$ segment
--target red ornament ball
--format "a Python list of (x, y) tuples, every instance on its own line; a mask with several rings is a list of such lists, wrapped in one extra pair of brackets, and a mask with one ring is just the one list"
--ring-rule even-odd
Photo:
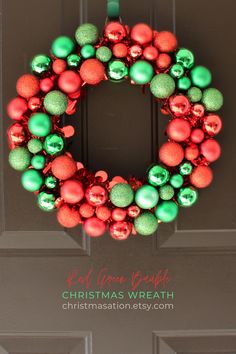
[(141, 56), (143, 52), (142, 48), (140, 48), (142, 47), (138, 45), (134, 45), (130, 47), (129, 50), (129, 55), (133, 58), (135, 59)]
[(42, 100), (38, 97), (31, 97), (28, 102), (28, 107), (31, 111), (35, 111), (39, 110), (42, 105)]
[(52, 79), (50, 78), (45, 78), (41, 80), (40, 81), (40, 87), (41, 91), (45, 92), (46, 93), (52, 90), (52, 89), (54, 85), (54, 83)]
[(88, 84), (95, 85), (102, 81), (104, 79), (105, 73), (105, 69), (103, 65), (99, 60), (95, 59), (86, 59), (82, 64), (80, 68), (80, 75), (83, 81), (84, 81)]
[(98, 237), (103, 235), (106, 229), (106, 224), (101, 220), (96, 217), (92, 217), (87, 219), (86, 220), (84, 223), (84, 229), (87, 235), (91, 237)]
[(201, 143), (204, 139), (205, 136), (203, 130), (199, 128), (197, 128), (193, 130), (191, 134), (191, 141), (194, 143)]
[(220, 157), (221, 153), (221, 148), (219, 144), (216, 140), (212, 139), (207, 139), (201, 144), (200, 148), (201, 154), (205, 157), (208, 162), (213, 162), (217, 160)]
[(190, 161), (191, 161), (198, 158), (199, 154), (199, 150), (197, 145), (195, 144), (191, 144), (191, 145), (186, 147), (185, 150), (185, 158)]
[(58, 210), (57, 215), (57, 219), (60, 224), (64, 227), (68, 228), (72, 228), (76, 226), (81, 223), (81, 218), (79, 213), (78, 210), (75, 209), (71, 207), (66, 204), (63, 204)]
[(94, 207), (88, 203), (84, 202), (86, 203), (81, 204), (80, 208), (79, 209), (80, 215), (85, 218), (89, 218), (93, 216), (94, 214)]
[(196, 166), (190, 176), (190, 181), (192, 185), (198, 188), (204, 188), (210, 185), (213, 179), (213, 173), (211, 168), (207, 166)]
[(99, 185), (94, 185), (87, 188), (85, 195), (87, 202), (93, 206), (98, 206), (102, 205), (107, 201), (108, 197), (108, 196), (107, 192), (105, 188)]
[(113, 209), (111, 216), (114, 221), (121, 221), (125, 220), (127, 214), (126, 210), (125, 210), (121, 208), (117, 208)]
[(190, 103), (187, 97), (183, 95), (174, 95), (176, 96), (171, 96), (169, 100), (169, 105), (170, 109), (175, 116), (178, 117), (182, 117), (189, 113), (190, 109)]
[(26, 75), (22, 75), (17, 81), (16, 86), (16, 90), (19, 95), (27, 99), (34, 96), (38, 94), (40, 90), (39, 81), (37, 77), (31, 74), (24, 74)]
[(59, 75), (60, 74), (66, 70), (67, 66), (67, 64), (65, 60), (61, 59), (56, 59), (53, 63), (52, 67), (54, 72), (55, 73)]
[(65, 71), (59, 76), (58, 83), (59, 88), (64, 92), (70, 94), (77, 92), (80, 88), (82, 84), (82, 81), (78, 73), (75, 72), (71, 70), (66, 70), (68, 71)]
[(132, 206), (129, 206), (127, 211), (128, 215), (129, 216), (133, 218), (137, 217), (140, 213), (141, 211), (139, 207), (135, 205), (130, 205)]
[(124, 26), (119, 22), (110, 22), (105, 26), (104, 33), (105, 37), (111, 42), (116, 43), (121, 42), (121, 41), (126, 35), (126, 30)]
[(27, 110), (28, 108), (26, 100), (22, 98), (18, 97), (16, 97), (9, 102), (7, 108), (7, 112), (9, 117), (14, 120), (21, 120), (24, 114)]
[(65, 202), (69, 203), (70, 204), (75, 204), (79, 202), (83, 199), (84, 195), (83, 187), (81, 183), (82, 182), (80, 182), (76, 180), (66, 180), (61, 187), (60, 192), (61, 196)]
[(144, 45), (152, 41), (153, 36), (153, 32), (151, 27), (144, 23), (138, 23), (140, 24), (136, 24), (131, 30), (131, 34), (130, 35), (131, 39), (139, 44)]
[(105, 206), (99, 206), (98, 208), (97, 206), (96, 213), (97, 217), (103, 221), (107, 221), (111, 216), (111, 212), (109, 208)]
[(168, 31), (162, 31), (157, 33), (154, 39), (154, 45), (162, 52), (168, 53), (171, 52), (175, 51), (177, 47), (177, 40), (174, 34)]
[(72, 158), (67, 155), (63, 155), (56, 157), (52, 162), (51, 168), (53, 176), (54, 175), (57, 178), (61, 180), (65, 180), (71, 178), (75, 173), (77, 169), (77, 167), (76, 163)]
[(166, 70), (171, 64), (171, 58), (168, 54), (162, 53), (160, 53), (156, 61), (157, 68), (160, 70)]
[(168, 166), (173, 167), (179, 165), (182, 161), (184, 157), (184, 151), (181, 145), (175, 142), (172, 142), (168, 141), (162, 145), (159, 151), (159, 157), (162, 162)]
[(167, 127), (167, 134), (169, 137), (171, 139), (177, 142), (182, 142), (189, 138), (191, 131), (191, 127), (189, 122), (183, 118), (175, 118), (170, 121)]
[(205, 109), (203, 105), (201, 104), (194, 104), (191, 109), (192, 114), (196, 117), (199, 118), (203, 117), (205, 113)]
[(109, 230), (112, 238), (116, 240), (125, 240), (129, 237), (131, 232), (131, 228), (130, 224), (124, 221), (118, 221), (113, 223), (112, 223)]
[(26, 139), (26, 135), (24, 129), (22, 125), (18, 123), (13, 123), (15, 124), (11, 125), (7, 132), (10, 148), (14, 148), (15, 146), (19, 146), (24, 143)]
[(152, 46), (148, 46), (144, 49), (143, 54), (143, 55), (146, 60), (153, 61), (157, 59), (158, 55), (158, 51), (156, 47)]
[(203, 120), (203, 128), (205, 132), (211, 136), (215, 136), (216, 135), (221, 131), (222, 127), (222, 123), (221, 119), (218, 115), (214, 114), (209, 114), (209, 115), (204, 117)]
[(116, 58), (122, 58), (126, 57), (128, 53), (128, 49), (126, 45), (123, 43), (118, 43), (114, 45), (112, 50), (113, 54)]

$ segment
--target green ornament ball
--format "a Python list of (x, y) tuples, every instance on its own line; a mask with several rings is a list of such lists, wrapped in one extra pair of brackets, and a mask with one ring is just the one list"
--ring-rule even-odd
[(81, 46), (83, 46), (87, 44), (94, 44), (97, 42), (98, 38), (98, 30), (96, 26), (92, 24), (88, 23), (86, 23), (81, 25), (76, 29), (75, 36), (77, 43)]
[(45, 182), (46, 187), (51, 188), (49, 189), (54, 189), (57, 185), (57, 181), (56, 177), (52, 176), (47, 176), (45, 179), (44, 184)]
[(162, 74), (155, 75), (151, 81), (150, 85), (150, 89), (153, 95), (158, 98), (162, 99), (167, 98), (172, 95), (175, 90), (175, 82), (173, 78), (170, 75), (162, 73)]
[(169, 200), (173, 198), (174, 194), (174, 189), (171, 185), (167, 185), (167, 184), (165, 185), (161, 187), (160, 186), (159, 192), (160, 198), (163, 200)]
[(88, 44), (84, 45), (81, 49), (81, 56), (85, 59), (91, 58), (95, 56), (95, 49), (91, 44)]
[(39, 208), (45, 211), (52, 211), (55, 207), (55, 197), (52, 193), (40, 192), (38, 196), (37, 201)]
[(176, 54), (176, 62), (182, 65), (185, 69), (189, 69), (193, 67), (194, 63), (194, 54), (189, 50), (185, 48), (182, 48), (178, 50)]
[(157, 190), (155, 187), (148, 185), (142, 185), (136, 192), (135, 197), (135, 201), (138, 206), (143, 209), (150, 209), (157, 205), (159, 199), (159, 195)]
[(177, 174), (175, 174), (171, 176), (170, 181), (171, 186), (173, 186), (175, 188), (180, 188), (183, 184), (184, 180), (182, 176), (183, 175)]
[(30, 65), (32, 70), (35, 74), (41, 75), (41, 74), (46, 72), (50, 69), (51, 65), (51, 58), (48, 56), (43, 54), (39, 54), (39, 55), (34, 56), (32, 60)]
[(170, 74), (173, 78), (177, 78), (177, 79), (182, 77), (184, 74), (184, 69), (182, 65), (178, 63), (177, 63), (173, 65), (170, 70)]
[(107, 72), (107, 74), (110, 80), (113, 81), (120, 81), (124, 79), (128, 74), (128, 69), (125, 63), (120, 60), (113, 60), (108, 63)]
[(179, 79), (178, 78), (177, 85), (178, 89), (181, 90), (185, 91), (189, 89), (191, 86), (191, 80), (187, 77), (185, 76), (183, 77)]
[(59, 115), (64, 114), (67, 108), (68, 102), (67, 96), (60, 91), (56, 90), (50, 91), (52, 92), (47, 93), (44, 99), (44, 106), (47, 112), (53, 115)]
[(21, 181), (22, 185), (27, 191), (31, 192), (35, 192), (39, 190), (43, 184), (43, 178), (40, 172), (34, 169), (28, 169), (22, 174)]
[(142, 212), (138, 217), (134, 219), (134, 226), (138, 234), (146, 236), (151, 235), (156, 231), (158, 227), (158, 223), (156, 217), (150, 212)]
[(178, 209), (179, 209), (176, 203), (172, 201), (162, 201), (157, 207), (155, 211), (155, 216), (156, 214), (157, 219), (165, 223), (171, 222), (176, 219), (176, 218), (178, 214)]
[(109, 47), (103, 46), (102, 46), (98, 48), (96, 52), (96, 58), (102, 62), (107, 62), (111, 59), (112, 55), (112, 52)]
[(189, 162), (185, 162), (181, 164), (179, 168), (180, 174), (183, 175), (190, 175), (193, 169), (193, 167), (191, 163)]
[(204, 105), (207, 111), (218, 111), (223, 105), (223, 96), (221, 92), (218, 89), (214, 88), (209, 88), (203, 91), (202, 102)]
[(197, 66), (193, 68), (190, 73), (191, 80), (193, 84), (194, 85), (200, 88), (205, 88), (210, 85), (211, 81), (212, 81), (212, 77), (211, 73), (206, 67), (202, 66)]
[(43, 149), (43, 145), (41, 141), (40, 140), (36, 138), (33, 138), (29, 140), (27, 145), (28, 149), (31, 153), (35, 154), (39, 152)]
[(111, 190), (109, 196), (112, 203), (114, 205), (118, 207), (126, 207), (130, 205), (133, 202), (134, 198), (134, 192), (132, 188), (129, 184), (123, 183), (119, 183), (115, 185), (114, 185)]
[(81, 60), (81, 57), (77, 54), (70, 54), (67, 58), (67, 63), (69, 67), (76, 68), (78, 67)]
[(153, 68), (151, 64), (144, 60), (138, 60), (131, 66), (129, 76), (130, 74), (130, 78), (137, 84), (141, 84), (140, 85), (146, 84), (151, 81), (151, 80), (153, 76), (154, 72)]
[(191, 102), (195, 103), (200, 101), (202, 97), (202, 92), (200, 88), (196, 87), (192, 87), (188, 89), (187, 95), (188, 97)]
[(31, 160), (31, 155), (28, 149), (27, 149), (23, 147), (17, 147), (10, 151), (9, 158), (9, 163), (12, 168), (18, 171), (22, 171), (26, 169), (30, 166)]
[(187, 186), (189, 187), (185, 187), (181, 188), (179, 192), (178, 191), (177, 200), (178, 202), (181, 207), (190, 207), (195, 204), (198, 198), (198, 191), (191, 186)]
[(161, 186), (165, 184), (166, 184), (169, 179), (169, 171), (163, 167), (159, 165), (155, 165), (149, 169), (148, 174), (148, 178), (147, 178), (149, 183), (154, 186)]
[(44, 168), (45, 167), (46, 159), (44, 155), (35, 155), (31, 160), (31, 164), (34, 169), (39, 170)]
[(74, 41), (70, 38), (66, 36), (60, 36), (53, 41), (51, 50), (53, 55), (58, 58), (65, 58), (70, 54), (71, 54), (75, 47)]
[(38, 137), (44, 137), (50, 133), (52, 127), (52, 123), (50, 118), (47, 114), (39, 112), (32, 115), (31, 116), (28, 122), (28, 126), (30, 133)]
[(63, 151), (65, 144), (64, 138), (55, 133), (49, 135), (45, 138), (44, 145), (43, 145), (46, 152), (51, 155), (55, 155)]

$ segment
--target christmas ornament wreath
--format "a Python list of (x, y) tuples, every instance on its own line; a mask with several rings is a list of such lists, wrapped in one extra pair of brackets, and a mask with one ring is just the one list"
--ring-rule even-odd
[[(10, 148), (9, 163), (15, 170), (23, 171), (21, 179), (23, 187), (37, 196), (38, 206), (45, 211), (57, 210), (57, 218), (60, 224), (68, 228), (82, 224), (87, 235), (94, 237), (101, 236), (108, 227), (112, 238), (125, 241), (131, 234), (151, 235), (156, 231), (160, 222), (171, 222), (177, 217), (179, 207), (191, 207), (198, 199), (198, 188), (205, 188), (212, 182), (213, 174), (209, 165), (220, 157), (221, 149), (214, 137), (220, 132), (222, 125), (221, 118), (215, 113), (223, 106), (223, 96), (219, 90), (210, 86), (212, 79), (211, 73), (205, 66), (195, 65), (195, 57), (191, 50), (177, 46), (177, 40), (174, 34), (168, 31), (155, 31), (148, 24), (138, 23), (130, 29), (117, 20), (108, 21), (100, 38), (97, 26), (89, 23), (81, 24), (75, 32), (75, 40), (66, 36), (60, 36), (53, 41), (50, 55), (40, 54), (33, 58), (30, 65), (32, 72), (22, 76), (17, 80), (16, 89), (18, 96), (10, 101), (7, 108), (8, 116), (15, 121), (8, 130), (8, 139)], [(66, 149), (66, 138), (73, 136), (73, 129), (70, 125), (60, 128), (62, 114), (70, 115), (74, 113), (83, 88), (87, 85), (96, 85), (105, 79), (114, 82), (129, 80), (131, 84), (147, 86), (156, 100), (162, 103), (162, 112), (170, 117), (166, 130), (168, 140), (159, 148), (159, 163), (155, 163), (148, 168), (145, 179), (141, 180), (132, 177), (127, 180), (119, 176), (109, 180), (106, 171), (91, 172), (80, 162), (76, 162)], [(117, 17), (117, 7), (108, 7), (111, 17)]]

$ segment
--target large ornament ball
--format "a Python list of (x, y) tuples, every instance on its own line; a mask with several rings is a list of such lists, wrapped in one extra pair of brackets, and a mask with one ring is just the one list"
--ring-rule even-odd
[(175, 142), (169, 142), (171, 141), (164, 143), (161, 147), (159, 151), (159, 157), (162, 162), (168, 166), (173, 167), (179, 165), (182, 161), (184, 157), (184, 151), (181, 145)]
[(198, 192), (191, 186), (187, 186), (189, 187), (185, 187), (181, 188), (179, 192), (178, 191), (177, 200), (178, 202), (181, 207), (190, 207), (196, 203), (198, 199)]
[(169, 200), (173, 198), (174, 194), (174, 189), (171, 185), (167, 185), (167, 184), (165, 185), (161, 187), (160, 186), (159, 192), (160, 198), (163, 200)]
[(142, 84), (140, 85), (146, 84), (151, 81), (154, 72), (151, 64), (144, 60), (138, 60), (131, 66), (129, 76), (130, 74), (130, 78), (137, 84)]
[(197, 144), (202, 142), (204, 139), (205, 135), (202, 129), (198, 128), (196, 128), (192, 130), (191, 135), (191, 140), (192, 142)]
[(182, 48), (178, 50), (176, 54), (176, 62), (181, 64), (184, 68), (189, 69), (193, 67), (194, 63), (194, 57), (193, 53), (189, 50), (185, 48)]
[(70, 178), (74, 175), (77, 170), (77, 166), (75, 161), (70, 157), (66, 155), (62, 155), (57, 157), (52, 161), (51, 169), (53, 175), (60, 180), (66, 180)]
[(160, 53), (156, 61), (156, 66), (157, 64), (158, 69), (162, 70), (166, 70), (171, 64), (171, 59), (170, 55), (169, 55), (165, 53)]
[(152, 213), (147, 211), (148, 212), (144, 212), (134, 219), (134, 226), (138, 234), (146, 236), (153, 234), (156, 231), (158, 227), (158, 223), (156, 218)]
[(158, 49), (161, 52), (169, 53), (175, 51), (177, 47), (177, 41), (176, 36), (172, 33), (168, 31), (161, 31), (157, 33), (154, 39), (154, 44)]
[(169, 179), (169, 171), (163, 167), (159, 165), (154, 165), (153, 168), (152, 166), (148, 172), (148, 183), (154, 186), (162, 186), (166, 184)]
[(84, 195), (83, 187), (81, 183), (82, 182), (80, 182), (76, 180), (66, 180), (62, 185), (60, 189), (60, 192), (61, 196), (66, 203), (71, 204), (75, 204), (79, 202), (83, 199)]
[(132, 188), (129, 184), (123, 183), (117, 183), (117, 184), (113, 186), (110, 192), (110, 194), (109, 196), (112, 203), (113, 204), (118, 207), (126, 207), (130, 205), (133, 202), (134, 198), (134, 192)]
[(192, 87), (188, 90), (187, 95), (188, 97), (191, 102), (195, 103), (200, 101), (202, 97), (202, 92), (200, 88), (196, 87)]
[(96, 58), (100, 61), (105, 63), (109, 61), (110, 60), (112, 56), (112, 52), (110, 48), (106, 46), (102, 46), (98, 48), (96, 52)]
[(102, 63), (97, 59), (87, 59), (87, 60), (83, 62), (80, 68), (80, 75), (83, 80), (84, 81), (88, 84), (95, 85), (102, 81), (104, 79), (105, 75), (105, 69)]
[(49, 134), (45, 139), (43, 146), (46, 152), (51, 155), (55, 155), (59, 153), (64, 149), (65, 143), (63, 137), (55, 133), (51, 134)]
[(167, 127), (167, 134), (169, 137), (171, 139), (177, 142), (182, 142), (188, 139), (191, 133), (191, 126), (189, 122), (186, 119), (182, 118), (175, 118), (170, 121)]
[(151, 46), (148, 46), (144, 49), (143, 54), (144, 58), (149, 61), (153, 61), (157, 59), (158, 55), (158, 51), (155, 47), (150, 45)]
[(36, 155), (32, 157), (31, 163), (32, 167), (37, 170), (40, 170), (44, 168), (46, 163), (46, 159), (44, 155)]
[(55, 209), (55, 198), (54, 194), (45, 192), (40, 192), (37, 199), (38, 206), (44, 211), (48, 211), (47, 212), (54, 210), (52, 209)]
[(66, 110), (68, 105), (68, 101), (67, 96), (60, 91), (59, 90), (55, 90), (48, 93), (47, 94), (44, 99), (44, 106), (47, 112), (53, 115), (58, 115), (58, 116), (64, 113), (65, 113)]
[(138, 43), (139, 44), (144, 45), (152, 41), (153, 37), (153, 32), (151, 27), (144, 23), (138, 23), (140, 24), (136, 24), (131, 30), (130, 36), (133, 41)]
[(18, 79), (16, 85), (16, 90), (18, 94), (24, 98), (28, 99), (38, 94), (40, 90), (39, 81), (37, 77), (31, 74), (25, 74)]
[(178, 209), (179, 209), (176, 203), (172, 201), (162, 201), (157, 207), (155, 211), (155, 216), (156, 214), (157, 219), (165, 223), (171, 222), (175, 220), (178, 214)]
[(200, 148), (201, 154), (205, 157), (207, 161), (212, 162), (216, 161), (220, 156), (221, 154), (221, 148), (219, 144), (216, 140), (212, 139), (207, 139), (201, 144)]
[(23, 172), (21, 179), (22, 186), (28, 191), (31, 192), (35, 192), (39, 190), (43, 184), (43, 179), (42, 174), (38, 171), (34, 169), (30, 169)]
[(197, 66), (193, 68), (190, 73), (191, 80), (193, 85), (198, 87), (201, 88), (205, 88), (211, 84), (212, 78), (211, 72), (206, 67), (202, 66)]
[(36, 154), (39, 152), (43, 149), (43, 145), (41, 141), (40, 140), (36, 138), (33, 138), (29, 140), (27, 145), (28, 149), (31, 153)]
[(81, 49), (80, 53), (82, 57), (82, 58), (86, 59), (91, 58), (95, 56), (95, 49), (91, 44), (87, 44), (85, 45), (84, 45)]
[(70, 54), (67, 58), (67, 63), (69, 67), (76, 68), (78, 67), (81, 60), (81, 59), (80, 55), (76, 54)]
[(198, 158), (199, 154), (199, 150), (197, 145), (195, 144), (191, 144), (185, 148), (185, 157), (186, 159), (191, 161)]
[(213, 179), (213, 174), (212, 169), (208, 166), (196, 166), (190, 176), (190, 181), (192, 185), (198, 188), (204, 188), (210, 185)]
[(124, 62), (120, 60), (113, 60), (108, 63), (107, 74), (110, 80), (113, 81), (119, 81), (124, 79), (128, 74), (128, 68)]
[(94, 44), (97, 42), (98, 38), (98, 30), (96, 26), (90, 23), (86, 23), (81, 25), (76, 29), (75, 36), (77, 43), (81, 46), (83, 46), (87, 44)]
[(177, 174), (175, 174), (171, 176), (170, 181), (171, 186), (173, 186), (175, 188), (180, 188), (183, 184), (184, 180), (182, 176), (183, 175)]
[(99, 206), (104, 205), (108, 198), (108, 195), (106, 189), (102, 186), (98, 185), (94, 185), (87, 188), (85, 195), (87, 202), (93, 206)]
[(66, 36), (60, 36), (53, 41), (51, 50), (53, 55), (58, 58), (65, 58), (70, 54), (71, 54), (74, 49), (75, 45), (72, 39)]
[(143, 209), (150, 209), (157, 205), (159, 198), (159, 194), (156, 188), (152, 186), (148, 185), (142, 185), (136, 192), (135, 197), (135, 201), (138, 206)]
[(123, 241), (121, 240), (125, 240), (130, 236), (131, 232), (131, 227), (129, 223), (125, 221), (118, 221), (111, 224), (109, 229), (111, 237), (116, 240)]
[(111, 212), (109, 208), (105, 206), (100, 206), (96, 208), (96, 213), (97, 217), (103, 221), (105, 221), (109, 220), (111, 216)]
[(43, 113), (36, 113), (32, 115), (31, 116), (28, 122), (28, 128), (31, 134), (38, 137), (44, 137), (50, 133), (52, 127), (52, 123), (50, 118), (47, 114)]
[(27, 148), (22, 147), (18, 147), (10, 151), (9, 158), (9, 163), (13, 169), (20, 171), (22, 171), (29, 167), (31, 162), (31, 157), (30, 153)]
[(68, 71), (65, 71), (59, 76), (58, 83), (59, 88), (64, 92), (68, 94), (74, 93), (78, 91), (80, 88), (82, 84), (82, 81), (79, 75), (79, 74), (74, 71), (70, 70), (66, 70)]
[(66, 70), (67, 66), (67, 64), (65, 60), (61, 59), (55, 59), (53, 63), (52, 68), (54, 72), (55, 73), (59, 75)]
[(123, 58), (127, 56), (128, 52), (128, 48), (126, 44), (122, 43), (117, 43), (113, 46), (112, 51), (113, 55), (117, 58)]
[(153, 95), (158, 98), (162, 99), (167, 98), (172, 95), (175, 89), (175, 82), (171, 76), (167, 74), (162, 73), (154, 76), (150, 84), (150, 89)]
[(96, 217), (92, 217), (87, 219), (86, 219), (84, 223), (84, 230), (88, 236), (93, 237), (98, 237), (103, 235), (106, 230), (106, 223)]
[(31, 62), (31, 68), (34, 73), (40, 75), (43, 73), (47, 72), (50, 69), (51, 65), (51, 58), (48, 56), (43, 54), (39, 54), (39, 55), (34, 56)]
[(213, 88), (209, 88), (203, 91), (202, 102), (204, 105), (207, 111), (218, 111), (223, 105), (223, 96), (221, 92), (217, 89)]
[(66, 204), (63, 204), (58, 210), (57, 214), (57, 218), (58, 222), (64, 227), (69, 228), (77, 227), (76, 226), (81, 223), (81, 218), (79, 213), (78, 210), (75, 209)]
[(28, 108), (27, 103), (24, 98), (18, 97), (16, 97), (9, 102), (7, 108), (7, 112), (9, 117), (14, 120), (20, 120), (22, 119), (24, 114), (27, 110)]
[(218, 115), (214, 114), (209, 114), (203, 118), (203, 128), (206, 133), (211, 136), (215, 136), (216, 135), (221, 131), (222, 127), (222, 123), (221, 119)]
[(105, 27), (104, 31), (104, 35), (110, 42), (117, 43), (121, 42), (124, 37), (125, 39), (125, 37), (127, 33), (125, 27), (119, 22), (109, 22)]

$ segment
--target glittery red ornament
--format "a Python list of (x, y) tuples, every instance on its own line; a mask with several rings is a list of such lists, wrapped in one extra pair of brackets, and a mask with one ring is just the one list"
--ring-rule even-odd
[(198, 158), (199, 154), (199, 150), (197, 145), (196, 144), (192, 144), (188, 146), (185, 149), (185, 158), (190, 161)]
[(54, 176), (61, 180), (65, 180), (71, 178), (75, 173), (77, 169), (76, 164), (76, 162), (70, 157), (66, 155), (62, 155), (57, 157), (52, 161), (51, 169)]
[(119, 22), (110, 22), (105, 26), (104, 33), (105, 37), (111, 42), (116, 43), (121, 42), (121, 41), (126, 35), (126, 30), (124, 26)]
[(113, 209), (111, 216), (114, 221), (121, 221), (125, 220), (127, 214), (126, 210), (125, 210), (121, 208), (117, 208)]
[(117, 58), (122, 58), (126, 57), (128, 53), (128, 49), (126, 45), (123, 43), (118, 43), (114, 45), (112, 49), (113, 55)]
[(102, 81), (104, 79), (105, 75), (105, 69), (103, 65), (99, 60), (95, 59), (86, 59), (82, 64), (80, 68), (80, 75), (83, 80), (84, 81), (88, 84), (95, 85)]
[(79, 202), (83, 199), (84, 195), (84, 193), (82, 183), (76, 180), (68, 180), (64, 182), (60, 189), (60, 194), (64, 201), (70, 204), (75, 204)]
[(22, 143), (24, 143), (26, 139), (26, 136), (25, 131), (22, 125), (18, 123), (14, 123), (16, 124), (11, 125), (7, 132), (8, 138), (8, 140), (10, 148), (15, 148), (13, 147), (22, 145)]
[(197, 117), (199, 118), (203, 117), (205, 113), (205, 109), (203, 105), (201, 104), (194, 104), (191, 109), (192, 114)]
[(28, 102), (28, 108), (32, 111), (37, 111), (42, 105), (42, 100), (38, 97), (31, 97)]
[(153, 36), (153, 32), (151, 27), (144, 23), (138, 23), (140, 24), (136, 24), (131, 30), (130, 36), (132, 40), (138, 43), (139, 44), (144, 45), (152, 41)]
[(146, 60), (153, 61), (157, 59), (158, 55), (158, 50), (153, 46), (148, 46), (144, 49), (143, 54), (143, 55)]
[(175, 142), (165, 142), (161, 147), (159, 151), (159, 157), (162, 162), (168, 166), (174, 167), (175, 166), (179, 165), (182, 161), (184, 157), (184, 151), (181, 145)]
[(84, 202), (86, 203), (81, 204), (80, 208), (79, 209), (80, 215), (85, 218), (89, 218), (93, 216), (94, 214), (94, 207), (88, 203)]
[(171, 58), (168, 54), (162, 53), (160, 53), (156, 61), (157, 68), (161, 70), (166, 70), (171, 64)]
[(166, 31), (160, 31), (162, 32), (158, 32), (155, 36), (154, 41), (155, 48), (156, 46), (161, 52), (165, 52), (167, 53), (175, 51), (175, 50), (177, 47), (177, 40), (174, 34), (170, 32)]
[(134, 59), (135, 59), (141, 56), (143, 51), (142, 50), (141, 46), (137, 45), (134, 45), (130, 47), (128, 53), (129, 51), (129, 55)]
[(214, 114), (209, 114), (209, 115), (204, 117), (203, 120), (203, 127), (204, 131), (210, 135), (210, 136), (214, 136), (218, 134), (221, 131), (222, 127), (222, 123), (221, 119), (218, 115)]
[(26, 75), (22, 75), (17, 81), (16, 86), (16, 90), (19, 95), (27, 99), (38, 94), (40, 90), (39, 81), (37, 77), (31, 74), (24, 74)]
[(45, 79), (41, 79), (40, 82), (40, 87), (41, 91), (42, 91), (46, 93), (52, 90), (53, 89), (54, 83), (52, 79), (50, 78), (43, 78)]
[(129, 216), (133, 218), (137, 217), (140, 213), (141, 211), (139, 207), (135, 205), (131, 205), (130, 207), (129, 205), (127, 212)]
[(106, 224), (101, 220), (95, 217), (91, 217), (91, 218), (86, 219), (84, 223), (84, 229), (87, 235), (91, 237), (98, 237), (103, 235), (106, 229)]
[(60, 74), (66, 70), (67, 66), (67, 64), (65, 60), (61, 59), (56, 59), (53, 63), (52, 67), (54, 72), (59, 75)]
[(167, 134), (169, 137), (171, 139), (177, 142), (181, 142), (184, 141), (189, 138), (191, 131), (191, 127), (188, 121), (182, 118), (175, 118), (170, 121), (167, 127)]
[(126, 240), (129, 236), (131, 232), (131, 228), (130, 224), (124, 221), (118, 221), (113, 223), (112, 223), (109, 230), (112, 238), (116, 240)]
[(65, 204), (58, 209), (57, 215), (57, 219), (60, 224), (64, 227), (68, 228), (72, 228), (76, 226), (81, 223), (81, 218), (79, 213), (78, 210), (75, 209)]
[(213, 179), (213, 173), (211, 168), (207, 166), (196, 166), (190, 176), (190, 181), (192, 185), (198, 188), (204, 188), (210, 185)]
[(169, 100), (169, 106), (172, 113), (177, 117), (182, 117), (188, 114), (190, 110), (190, 103), (187, 97), (183, 95), (174, 95), (176, 96), (171, 96)]
[(200, 148), (201, 154), (205, 157), (208, 162), (213, 162), (217, 160), (220, 157), (221, 153), (221, 148), (219, 144), (216, 140), (212, 139), (207, 139), (201, 144)]
[(58, 79), (58, 85), (61, 90), (66, 93), (71, 94), (77, 92), (80, 88), (82, 84), (82, 81), (78, 73), (75, 72), (71, 70), (67, 70), (62, 73), (61, 74)]
[(201, 143), (203, 141), (204, 137), (204, 131), (203, 133), (202, 129), (197, 128), (193, 130), (191, 134), (191, 141), (194, 143)]
[(9, 117), (14, 120), (21, 120), (24, 114), (27, 110), (28, 109), (26, 100), (22, 98), (18, 97), (16, 97), (9, 102), (7, 108), (7, 112)]
[(94, 206), (100, 206), (104, 204), (107, 200), (108, 199), (108, 195), (106, 189), (103, 187), (99, 185), (94, 185), (89, 187), (88, 187), (85, 194), (86, 199), (88, 202), (89, 203)]
[(111, 216), (111, 212), (109, 208), (105, 206), (100, 206), (96, 208), (96, 213), (97, 217), (103, 221), (107, 221)]

